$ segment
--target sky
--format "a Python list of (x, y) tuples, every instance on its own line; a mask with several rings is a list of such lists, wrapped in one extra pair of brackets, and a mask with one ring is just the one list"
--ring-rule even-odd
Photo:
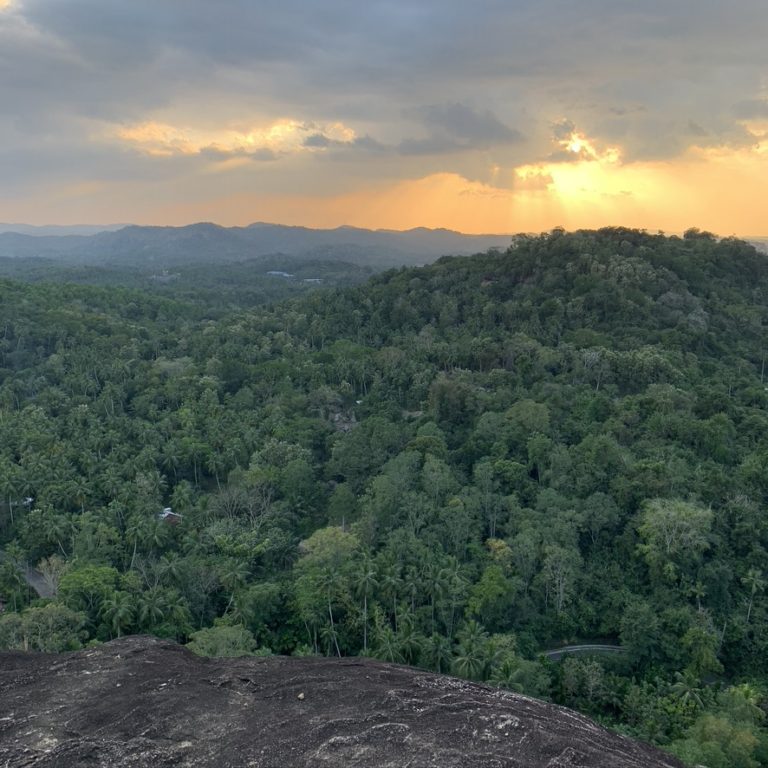
[(180, 225), (201, 220), (240, 226), (256, 221), (323, 227), (350, 225), (375, 228), (445, 227), (473, 233), (511, 233), (619, 225), (677, 233), (694, 226), (723, 235), (767, 235), (768, 179), (768, 2), (761, 0), (285, 0), (0, 0), (0, 221), (34, 224), (131, 223)]

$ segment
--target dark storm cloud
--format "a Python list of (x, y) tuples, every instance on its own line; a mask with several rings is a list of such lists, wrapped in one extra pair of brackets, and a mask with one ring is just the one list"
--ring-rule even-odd
[(420, 117), (426, 126), (441, 135), (448, 136), (471, 145), (489, 145), (520, 141), (522, 137), (520, 132), (503, 124), (489, 109), (479, 112), (461, 103), (431, 105), (415, 110), (415, 114)]
[(396, 146), (401, 155), (427, 155), (446, 154), (518, 143), (524, 138), (519, 131), (506, 125), (489, 110), (477, 111), (466, 105), (458, 103), (428, 105), (406, 111), (405, 115), (419, 122), (429, 131), (429, 136), (418, 138), (405, 138)]
[(309, 136), (302, 142), (305, 147), (319, 149), (355, 149), (379, 153), (383, 152), (396, 153), (404, 156), (439, 155), (517, 143), (523, 138), (520, 132), (504, 124), (489, 109), (479, 112), (459, 102), (450, 104), (428, 105), (406, 111), (406, 116), (422, 125), (428, 132), (427, 136), (417, 138), (407, 137), (395, 144), (385, 144), (367, 135), (348, 141), (334, 140), (322, 133), (316, 133)]
[[(278, 4), (240, 0), (162, 0), (66, 0), (22, 0), (15, 14), (41, 36), (33, 47), (29, 35), (10, 57), (23, 65), (4, 72), (30, 71), (29, 83), (63, 82), (75, 72), (82, 76), (80, 104), (99, 100), (85, 95), (86, 85), (111, 82), (114, 100), (129, 96), (150, 106), (174, 95), (175, 89), (228, 80), (233, 90), (248, 91), (248, 83), (237, 81), (236, 72), (276, 76), (275, 91), (298, 78), (314, 87), (324, 82), (335, 97), (336, 89), (397, 91), (406, 102), (430, 103), (429, 94), (473, 83), (482, 90), (516, 77), (623, 79), (645, 81), (644, 72), (665, 71), (669, 81), (677, 72), (706, 78), (707, 70), (721, 65), (757, 67), (762, 60), (763, 43), (756, 22), (766, 22), (763, 0), (738, 0), (727, 7), (712, 0), (645, 1), (641, 4), (618, 0), (524, 0), (514, 3), (485, 0), (470, 4), (453, 0), (374, 0), (370, 2), (287, 0)], [(94, 96), (110, 101), (106, 86)], [(64, 66), (63, 73), (49, 67), (53, 60)], [(657, 80), (648, 83), (663, 91), (665, 82)], [(329, 93), (320, 91), (315, 98), (326, 99)], [(308, 96), (307, 86), (296, 97)]]

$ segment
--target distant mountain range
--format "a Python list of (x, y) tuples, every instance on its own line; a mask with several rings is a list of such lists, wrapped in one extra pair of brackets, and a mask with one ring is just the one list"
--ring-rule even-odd
[[(494, 235), (466, 235), (451, 230), (419, 228), (406, 231), (376, 230), (342, 227), (327, 230), (259, 223), (244, 227), (225, 228), (208, 222), (179, 227), (126, 226), (94, 232), (85, 227), (65, 228), (33, 228), (16, 225), (0, 225), (0, 258), (40, 258), (53, 259), (69, 264), (112, 266), (149, 266), (167, 268), (185, 264), (241, 261), (269, 255), (282, 254), (310, 259), (337, 260), (357, 264), (385, 266), (414, 265), (430, 262), (443, 255), (463, 255), (486, 251), (491, 247), (507, 248), (512, 236)], [(26, 231), (1, 231), (14, 226)]]
[(130, 225), (126, 223), (107, 225), (53, 225), (39, 226), (23, 224), (4, 223), (0, 222), (0, 233), (9, 232), (37, 236), (62, 235), (91, 235), (106, 231), (115, 231)]

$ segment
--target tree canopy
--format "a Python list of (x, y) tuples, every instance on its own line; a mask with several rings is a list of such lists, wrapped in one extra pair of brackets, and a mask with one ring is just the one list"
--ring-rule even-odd
[[(257, 308), (231, 294), (226, 307), (168, 289), (162, 296), (128, 288), (0, 281), (0, 588), (0, 645), (61, 651), (139, 631), (175, 638), (202, 653), (370, 654), (550, 697), (707, 765), (760, 765), (768, 751), (763, 721), (768, 645), (768, 419), (767, 342), (768, 256), (739, 240), (691, 232), (681, 238), (615, 228), (514, 238), (509, 249), (380, 273), (362, 286), (327, 289)], [(594, 638), (622, 644), (625, 653), (550, 664), (537, 655), (546, 648)], [(40, 601), (21, 575), (26, 565), (37, 567), (54, 596)]]

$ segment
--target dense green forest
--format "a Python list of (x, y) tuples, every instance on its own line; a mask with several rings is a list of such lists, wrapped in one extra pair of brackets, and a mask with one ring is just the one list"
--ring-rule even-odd
[[(768, 765), (768, 597), (768, 336), (768, 256), (739, 240), (692, 230), (680, 238), (615, 228), (514, 238), (509, 250), (381, 273), (360, 286), (331, 288), (259, 307), (236, 291), (208, 308), (199, 294), (66, 284), (0, 282), (0, 588), (0, 646), (60, 651), (140, 631), (176, 639), (201, 653), (366, 654), (484, 681), (575, 707), (628, 734), (658, 743), (693, 764), (729, 768)], [(622, 645), (623, 653), (546, 661), (540, 650), (591, 639)], [(36, 566), (54, 597), (40, 600), (23, 579), (24, 565)]]
[(133, 266), (105, 261), (98, 264), (73, 264), (61, 259), (38, 257), (0, 257), (0, 278), (36, 283), (67, 283), (140, 289), (149, 293), (199, 304), (206, 315), (250, 307), (307, 293), (320, 287), (341, 287), (359, 284), (386, 267), (378, 263), (356, 264), (331, 258), (321, 259), (280, 254), (214, 264), (208, 263), (174, 264), (168, 267), (143, 262)]

